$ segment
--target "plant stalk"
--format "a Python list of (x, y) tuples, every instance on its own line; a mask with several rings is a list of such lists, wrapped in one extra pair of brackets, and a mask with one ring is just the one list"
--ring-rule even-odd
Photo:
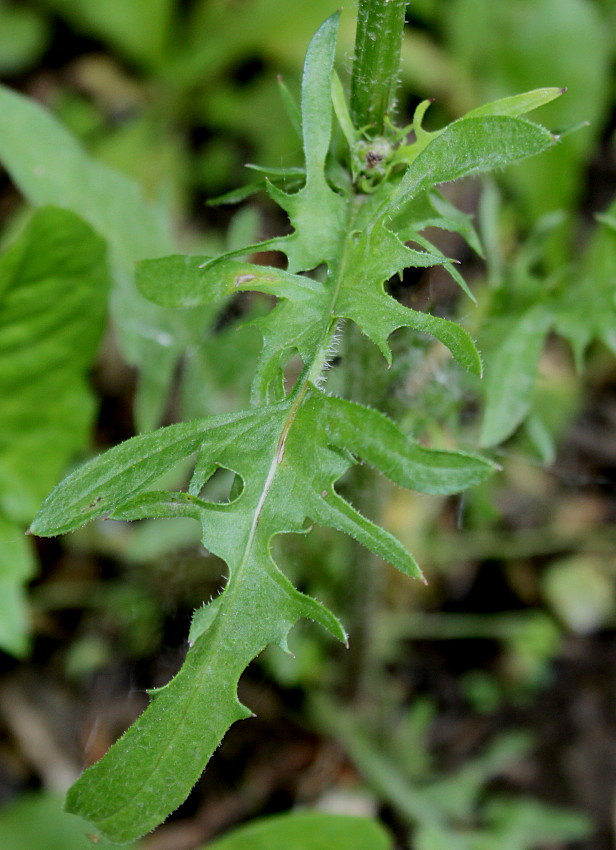
[[(399, 73), (401, 47), (407, 0), (359, 0), (354, 63), (351, 84), (351, 114), (354, 126), (372, 138), (386, 134), (386, 119), (393, 110)], [(373, 652), (375, 619), (381, 596), (382, 566), (379, 559), (356, 542), (352, 542), (350, 550), (353, 595), (350, 601), (349, 619), (350, 647), (347, 657), (344, 684), (345, 695), (356, 703), (364, 703), (375, 686), (378, 661)], [(344, 359), (348, 398), (379, 409), (387, 394), (387, 382), (382, 382), (381, 355), (375, 347), (367, 343), (357, 327), (347, 327)], [(362, 466), (354, 468), (350, 475), (349, 484), (354, 505), (362, 513), (376, 519), (383, 503), (382, 485), (373, 469)]]
[(400, 62), (400, 55), (407, 0), (359, 0), (355, 52), (351, 85), (350, 109), (354, 125), (371, 137), (385, 135), (386, 118), (394, 109)]
[[(357, 704), (366, 703), (377, 686), (378, 674), (378, 660), (374, 652), (374, 630), (382, 596), (384, 574), (382, 561), (373, 553), (368, 551), (355, 540), (349, 542), (350, 589), (351, 593), (347, 617), (349, 636), (349, 648), (345, 657), (344, 696)], [(351, 326), (346, 329), (344, 355), (347, 397), (357, 402), (380, 409), (388, 390), (387, 382), (382, 381), (382, 355), (374, 345), (368, 343), (357, 326)], [(377, 522), (383, 504), (384, 488), (382, 478), (370, 467), (361, 464), (349, 472), (348, 485), (351, 502), (358, 511)]]

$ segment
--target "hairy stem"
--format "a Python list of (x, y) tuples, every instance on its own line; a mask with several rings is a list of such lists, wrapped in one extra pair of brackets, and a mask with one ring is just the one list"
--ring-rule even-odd
[[(387, 116), (393, 111), (399, 72), (401, 46), (407, 0), (359, 0), (357, 29), (350, 101), (351, 113), (355, 127), (373, 137), (385, 134)], [(375, 659), (372, 649), (375, 616), (379, 601), (382, 572), (378, 558), (353, 540), (349, 557), (353, 573), (353, 592), (349, 614), (350, 648), (347, 658), (344, 688), (347, 696), (357, 702), (362, 702), (368, 694), (368, 688), (374, 687)], [(377, 408), (388, 388), (378, 378), (381, 355), (374, 346), (368, 345), (357, 327), (347, 328), (345, 356), (348, 396), (354, 400)], [(377, 517), (382, 501), (382, 487), (374, 471), (366, 467), (355, 467), (351, 473), (350, 487), (354, 505), (361, 513)]]
[[(345, 696), (358, 704), (364, 702), (375, 685), (376, 659), (373, 650), (374, 643), (373, 636), (377, 611), (381, 594), (383, 573), (381, 560), (356, 541), (350, 541), (349, 561), (352, 578), (349, 585), (352, 590), (347, 618), (347, 627), (350, 639), (346, 660), (344, 683)], [(382, 356), (375, 346), (367, 343), (360, 330), (354, 325), (347, 328), (345, 350), (346, 389), (348, 397), (355, 401), (379, 408), (388, 385), (379, 380), (382, 362)], [(355, 508), (376, 521), (383, 501), (383, 483), (371, 467), (363, 465), (354, 467), (349, 474), (350, 498)]]
[(355, 53), (351, 86), (351, 115), (356, 128), (364, 130), (372, 137), (384, 134), (386, 116), (393, 110), (398, 80), (402, 37), (407, 0), (359, 0)]

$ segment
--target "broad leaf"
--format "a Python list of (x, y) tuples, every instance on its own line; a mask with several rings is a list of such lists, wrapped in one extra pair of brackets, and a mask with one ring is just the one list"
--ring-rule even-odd
[[(108, 279), (104, 244), (87, 225), (71, 213), (47, 207), (36, 214), (23, 234), (0, 259), (0, 419), (3, 425), (0, 435), (0, 509), (16, 521), (29, 523), (44, 496), (58, 479), (70, 458), (86, 446), (94, 413), (94, 398), (85, 380), (103, 331)], [(36, 475), (32, 468), (36, 457)]]
[(46, 494), (61, 475), (72, 457), (86, 448), (95, 412), (94, 398), (86, 380), (103, 330), (108, 282), (104, 244), (85, 223), (69, 212), (48, 207), (36, 213), (19, 239), (0, 258), (0, 492), (0, 536), (2, 540), (0, 559), (0, 648), (19, 655), (27, 651), (29, 626), (26, 613), (24, 584), (34, 573), (34, 557), (22, 534)]
[[(112, 302), (112, 310), (118, 329), (123, 354), (130, 363), (140, 367), (142, 385), (146, 391), (137, 399), (137, 414), (140, 425), (148, 429), (155, 425), (165, 400), (167, 386), (161, 383), (161, 375), (167, 375), (167, 384), (190, 329), (180, 317), (161, 310), (136, 293), (132, 278), (133, 264), (137, 260), (171, 253), (170, 223), (162, 210), (144, 201), (136, 183), (90, 158), (66, 129), (60, 126), (52, 116), (36, 104), (11, 90), (0, 86), (0, 162), (29, 201), (36, 205), (52, 204), (74, 212), (90, 224), (109, 244), (111, 265), (116, 281)], [(200, 325), (205, 326), (209, 317), (203, 316)], [(157, 389), (147, 394), (151, 384)]]
[(375, 821), (365, 817), (330, 814), (322, 812), (294, 812), (260, 819), (233, 831), (228, 835), (200, 849), (203, 850), (245, 850), (249, 847), (253, 850), (272, 850), (277, 847), (286, 850), (348, 850), (390, 850), (393, 846), (391, 839), (382, 826)]

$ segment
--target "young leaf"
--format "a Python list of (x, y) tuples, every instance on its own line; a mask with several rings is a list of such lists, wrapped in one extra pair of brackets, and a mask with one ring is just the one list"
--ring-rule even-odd
[(484, 117), (462, 118), (450, 125), (435, 137), (409, 166), (393, 196), (383, 205), (380, 214), (389, 217), (400, 214), (407, 203), (420, 193), (442, 183), (454, 181), (462, 177), (497, 169), (542, 152), (554, 145), (558, 138), (538, 125), (519, 118), (496, 115), (489, 115)]
[(324, 168), (332, 130), (331, 81), (339, 16), (337, 12), (323, 24), (312, 39), (307, 51), (302, 84), (302, 122), (303, 144), (306, 168), (306, 184), (299, 192), (289, 195), (270, 184), (268, 190), (270, 195), (287, 213), (294, 228), (293, 233), (276, 241), (274, 247), (285, 252), (289, 262), (289, 271), (296, 272), (311, 269), (336, 257), (342, 236), (346, 207), (344, 199), (330, 188), (325, 177)]
[(532, 390), (534, 385), (540, 356), (546, 335), (552, 322), (552, 315), (542, 304), (524, 314), (500, 346), (492, 360), (492, 366), (486, 380), (486, 407), (481, 431), (480, 444), (486, 447), (497, 445), (511, 435), (524, 418), (530, 408)]
[(547, 87), (504, 98), (482, 105), (471, 110), (463, 116), (461, 120), (492, 115), (497, 115), (513, 117), (520, 117), (554, 100), (564, 94), (566, 89), (551, 87)]
[(481, 375), (481, 362), (479, 354), (470, 336), (462, 327), (452, 322), (407, 308), (385, 293), (384, 284), (391, 276), (409, 266), (426, 267), (441, 264), (447, 260), (441, 255), (416, 251), (404, 246), (380, 219), (373, 227), (353, 233), (350, 245), (347, 249), (349, 259), (334, 308), (337, 316), (352, 319), (379, 348), (390, 363), (391, 355), (387, 339), (396, 328), (407, 327), (432, 335), (448, 347), (455, 358), (463, 367), (477, 375)]

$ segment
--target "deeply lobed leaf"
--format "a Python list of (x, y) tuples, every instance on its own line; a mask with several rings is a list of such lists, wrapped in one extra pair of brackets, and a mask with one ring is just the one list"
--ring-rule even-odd
[[(354, 463), (368, 463), (402, 486), (433, 494), (452, 493), (485, 479), (494, 467), (477, 455), (429, 450), (404, 435), (391, 420), (374, 410), (324, 394), (320, 388), (341, 318), (353, 320), (390, 360), (388, 338), (395, 329), (406, 326), (436, 336), (465, 368), (479, 375), (482, 363), (472, 339), (460, 325), (404, 307), (385, 292), (385, 281), (409, 267), (450, 266), (450, 261), (424, 241), (421, 251), (403, 244), (430, 223), (460, 232), (478, 247), (473, 225), (433, 191), (435, 185), (510, 163), (550, 146), (555, 139), (545, 130), (511, 115), (480, 115), (457, 122), (436, 135), (423, 134), (424, 146), (405, 171), (368, 198), (353, 194), (344, 179), (331, 186), (326, 171), (332, 124), (331, 83), (338, 16), (331, 17), (310, 42), (302, 82), (302, 137), (305, 159), (305, 184), (292, 195), (270, 186), (269, 193), (289, 215), (293, 233), (217, 258), (172, 256), (140, 263), (137, 282), (142, 293), (162, 307), (214, 309), (238, 291), (252, 290), (277, 298), (275, 309), (257, 321), (264, 341), (253, 390), (253, 409), (179, 424), (133, 438), (77, 470), (47, 498), (31, 529), (42, 536), (69, 531), (99, 516), (127, 519), (186, 516), (201, 522), (203, 545), (226, 562), (229, 573), (222, 593), (195, 618), (185, 665), (167, 686), (153, 693), (150, 706), (99, 762), (89, 768), (68, 794), (68, 808), (94, 821), (113, 841), (129, 841), (155, 826), (183, 801), (228, 727), (251, 712), (237, 701), (237, 681), (249, 662), (271, 642), (285, 648), (289, 631), (300, 617), (317, 621), (341, 641), (346, 639), (342, 625), (324, 606), (294, 588), (271, 557), (272, 540), (279, 534), (305, 533), (310, 522), (342, 530), (407, 575), (421, 577), (418, 564), (395, 537), (361, 514), (335, 490), (337, 482)], [(169, 493), (155, 489), (159, 477), (170, 466), (193, 453), (197, 457), (189, 492)], [(217, 503), (202, 498), (203, 488), (218, 467), (233, 471), (238, 483), (229, 502)], [(233, 257), (267, 247), (287, 254), (287, 271), (236, 261)], [(286, 390), (282, 377), (286, 363), (297, 351), (305, 366), (294, 386)], [(299, 275), (323, 263), (328, 268), (324, 282)]]
[[(344, 641), (344, 631), (334, 616), (315, 601), (295, 590), (271, 559), (270, 544), (275, 534), (303, 531), (307, 519), (342, 530), (408, 574), (420, 576), (416, 562), (393, 536), (362, 516), (335, 492), (335, 482), (354, 461), (350, 453), (379, 467), (397, 483), (431, 492), (452, 492), (491, 473), (491, 465), (476, 456), (426, 450), (404, 437), (392, 422), (377, 412), (311, 390), (299, 404), (292, 399), (250, 412), (179, 424), (128, 441), (79, 469), (50, 495), (31, 529), (42, 536), (72, 529), (102, 514), (127, 520), (155, 516), (190, 516), (201, 520), (204, 546), (228, 562), (229, 577), (214, 614), (190, 650), (181, 672), (155, 696), (149, 708), (103, 759), (87, 771), (69, 793), (68, 808), (92, 820), (113, 840), (127, 841), (153, 827), (184, 799), (229, 725), (251, 713), (237, 702), (237, 682), (243, 669), (269, 642), (285, 646), (289, 629), (301, 616), (316, 620)], [(241, 494), (229, 504), (209, 503), (189, 494), (156, 493), (146, 489), (169, 464), (199, 450), (201, 468), (213, 471), (218, 465), (233, 469), (245, 483)]]

